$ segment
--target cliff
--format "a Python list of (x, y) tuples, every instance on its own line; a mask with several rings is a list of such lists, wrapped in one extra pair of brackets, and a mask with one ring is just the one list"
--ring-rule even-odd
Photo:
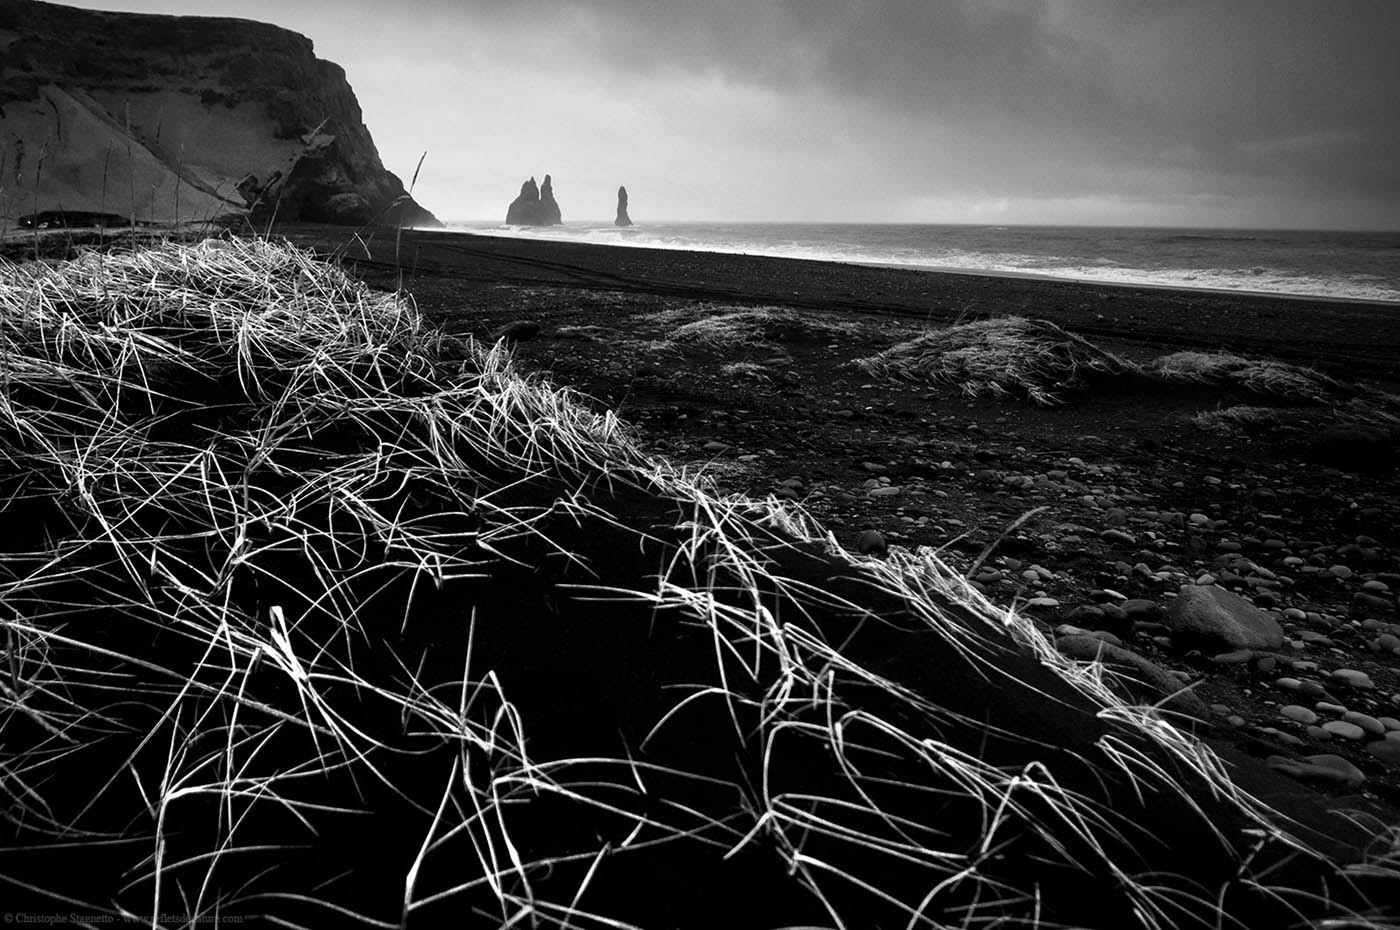
[(357, 224), (373, 222), (437, 225), (435, 217), (408, 197), (399, 178), (384, 168), (342, 67), (315, 57), (311, 40), (280, 27), (239, 19), (94, 12), (29, 0), (0, 0), (0, 217), (11, 218), (53, 211), (117, 214), (145, 222), (210, 219), (231, 214), (272, 215), (284, 220)]
[(551, 175), (545, 174), (543, 185), (537, 186), (533, 177), (522, 184), (520, 193), (507, 209), (506, 223), (512, 225), (558, 225), (562, 223), (561, 211), (553, 195)]

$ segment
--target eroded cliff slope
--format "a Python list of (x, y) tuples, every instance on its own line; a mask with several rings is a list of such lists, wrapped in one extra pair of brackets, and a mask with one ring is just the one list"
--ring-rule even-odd
[(315, 57), (310, 39), (279, 27), (245, 20), (86, 11), (32, 0), (0, 0), (0, 216), (11, 219), (47, 211), (86, 211), (130, 216), (140, 221), (198, 220), (243, 213), (314, 222), (436, 224), (433, 216), (408, 197), (399, 178), (384, 168), (342, 67)]

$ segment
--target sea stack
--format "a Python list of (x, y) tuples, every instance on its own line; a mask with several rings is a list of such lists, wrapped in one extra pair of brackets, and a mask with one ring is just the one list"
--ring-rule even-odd
[(540, 192), (539, 225), (557, 225), (562, 223), (561, 211), (553, 195), (551, 175), (546, 174)]
[(629, 227), (633, 225), (627, 210), (628, 202), (628, 195), (625, 186), (620, 186), (618, 190), (618, 199), (615, 225), (619, 227)]
[(542, 186), (538, 186), (533, 176), (522, 185), (520, 194), (508, 207), (506, 223), (512, 225), (557, 225), (562, 222), (560, 209), (553, 196), (551, 176), (546, 174)]
[(516, 199), (509, 205), (506, 218), (506, 223), (512, 225), (531, 225), (536, 223), (535, 217), (538, 213), (540, 195), (536, 180), (532, 177), (522, 184), (520, 192)]

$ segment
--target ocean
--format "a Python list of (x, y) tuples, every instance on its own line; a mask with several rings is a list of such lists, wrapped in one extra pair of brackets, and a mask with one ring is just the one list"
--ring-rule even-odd
[(449, 228), (470, 233), (641, 247), (775, 256), (965, 272), (1034, 276), (1068, 280), (1400, 303), (1400, 232), (1359, 232), (1030, 226), (774, 223), (642, 223), (622, 230), (609, 223), (570, 222), (558, 227), (513, 227), (485, 222), (448, 223)]

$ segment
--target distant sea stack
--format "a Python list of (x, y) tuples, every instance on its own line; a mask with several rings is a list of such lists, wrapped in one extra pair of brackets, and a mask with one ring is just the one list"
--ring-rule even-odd
[(0, 0), (0, 172), (0, 216), (116, 214), (146, 223), (250, 215), (313, 223), (441, 225), (409, 196), (399, 178), (384, 168), (343, 68), (315, 57), (311, 39), (279, 27), (240, 19), (88, 11), (31, 0)]
[(558, 225), (562, 223), (561, 212), (553, 194), (551, 175), (546, 174), (542, 186), (537, 186), (533, 176), (521, 186), (520, 194), (508, 207), (506, 223), (510, 225), (528, 225), (539, 226)]
[(618, 190), (618, 199), (615, 225), (619, 227), (631, 227), (633, 224), (628, 213), (628, 195), (625, 186), (620, 186)]

